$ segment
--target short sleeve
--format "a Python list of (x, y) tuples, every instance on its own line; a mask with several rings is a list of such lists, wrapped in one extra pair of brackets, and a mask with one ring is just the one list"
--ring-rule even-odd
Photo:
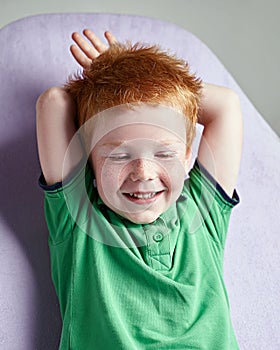
[(232, 210), (240, 201), (239, 196), (235, 188), (232, 197), (228, 196), (227, 194), (202, 164), (196, 158), (194, 165), (189, 174), (189, 178), (187, 182), (188, 190), (189, 194), (197, 209), (198, 213), (197, 213), (205, 229), (214, 241), (219, 244), (224, 248), (230, 217)]
[(82, 209), (83, 204), (89, 201), (93, 194), (92, 192), (93, 184), (92, 186), (93, 177), (91, 169), (89, 164), (83, 160), (82, 160), (65, 180), (51, 185), (46, 184), (43, 174), (42, 173), (39, 179), (39, 185), (44, 191), (44, 208), (45, 216), (49, 231), (49, 242), (52, 244), (58, 244), (70, 237), (77, 220), (84, 220), (80, 217), (87, 214)]

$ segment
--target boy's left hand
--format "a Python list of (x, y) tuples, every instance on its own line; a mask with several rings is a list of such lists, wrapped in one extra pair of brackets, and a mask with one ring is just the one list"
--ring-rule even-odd
[[(100, 54), (107, 50), (107, 46), (89, 29), (85, 29), (83, 32), (84, 36), (89, 40), (92, 45), (89, 44), (79, 33), (75, 32), (72, 35), (72, 39), (75, 41), (76, 45), (71, 45), (70, 50), (73, 56), (78, 63), (85, 69), (89, 68), (93, 60), (97, 58)], [(117, 42), (116, 38), (114, 36), (111, 32), (107, 31), (104, 34), (104, 35), (109, 45), (111, 45)]]

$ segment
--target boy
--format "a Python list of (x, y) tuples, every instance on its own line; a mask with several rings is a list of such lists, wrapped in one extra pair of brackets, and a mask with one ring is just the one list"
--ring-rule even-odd
[[(238, 97), (230, 89), (204, 84), (189, 72), (187, 64), (152, 47), (120, 45), (109, 31), (105, 33), (109, 49), (88, 29), (83, 32), (91, 43), (92, 47), (77, 33), (72, 34), (77, 46), (71, 46), (71, 53), (84, 69), (83, 75), (69, 82), (65, 88), (52, 88), (41, 95), (37, 103), (37, 131), (39, 155), (42, 169), (40, 184), (45, 191), (45, 212), (50, 234), (49, 241), (51, 258), (52, 276), (59, 300), (63, 324), (60, 349), (181, 349), (234, 350), (238, 348), (230, 318), (228, 298), (223, 279), (223, 256), (226, 236), (231, 210), (240, 201), (234, 188), (240, 163), (242, 139), (242, 119)], [(196, 161), (187, 178), (189, 169), (196, 122), (204, 126)]]

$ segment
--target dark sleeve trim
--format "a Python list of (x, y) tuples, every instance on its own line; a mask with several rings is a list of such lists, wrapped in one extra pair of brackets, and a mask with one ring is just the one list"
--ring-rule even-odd
[(207, 178), (216, 188), (217, 190), (226, 201), (234, 206), (238, 204), (240, 201), (240, 199), (236, 190), (235, 189), (231, 198), (224, 190), (221, 186), (208, 171), (201, 163), (198, 159), (197, 157), (194, 164), (194, 168), (196, 165), (200, 170)]
[(81, 167), (85, 164), (85, 160), (83, 157), (79, 162), (74, 168), (71, 172), (65, 179), (62, 183), (62, 181), (49, 185), (47, 185), (43, 172), (41, 172), (41, 174), (38, 180), (38, 183), (41, 188), (46, 191), (54, 191), (62, 188), (62, 184), (64, 186), (71, 182), (74, 177), (78, 174), (81, 169)]
[(62, 187), (62, 182), (57, 182), (51, 185), (47, 185), (46, 182), (46, 181), (44, 177), (44, 176), (42, 171), (38, 181), (39, 186), (44, 190), (48, 191), (52, 191), (58, 189)]

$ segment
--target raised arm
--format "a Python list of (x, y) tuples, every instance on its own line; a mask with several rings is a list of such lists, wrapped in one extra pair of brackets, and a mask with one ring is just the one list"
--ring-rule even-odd
[(67, 148), (76, 131), (74, 120), (76, 113), (76, 107), (74, 102), (70, 96), (60, 87), (52, 87), (42, 94), (37, 101), (36, 108), (37, 143), (41, 168), (47, 184), (49, 185), (62, 180), (62, 169), (65, 177), (69, 174), (73, 168), (81, 159), (83, 154), (83, 150), (81, 145), (76, 137), (76, 140), (75, 154), (71, 154), (71, 158), (68, 158), (68, 163), (65, 163), (63, 168), (63, 163)]
[[(37, 142), (41, 167), (47, 184), (49, 185), (62, 180), (62, 174), (65, 178), (80, 161), (83, 156), (83, 149), (77, 137), (75, 141), (74, 153), (67, 157), (67, 162), (63, 164), (66, 151), (70, 142), (76, 131), (74, 120), (76, 113), (76, 106), (70, 95), (61, 87), (52, 87), (44, 92), (37, 100), (36, 109)], [(91, 42), (92, 46), (85, 41), (79, 33), (73, 33), (72, 37), (77, 45), (71, 45), (70, 50), (76, 60), (83, 68), (87, 68), (95, 58), (107, 48), (95, 34), (89, 30), (85, 30), (83, 35)], [(110, 45), (116, 40), (110, 32), (105, 32), (105, 37)]]
[(198, 152), (198, 159), (201, 163), (215, 179), (229, 196), (232, 197), (235, 186), (240, 165), (243, 135), (243, 125), (239, 97), (234, 91), (224, 87), (208, 84), (204, 84), (201, 104), (199, 112), (198, 123), (202, 124), (204, 128)]

